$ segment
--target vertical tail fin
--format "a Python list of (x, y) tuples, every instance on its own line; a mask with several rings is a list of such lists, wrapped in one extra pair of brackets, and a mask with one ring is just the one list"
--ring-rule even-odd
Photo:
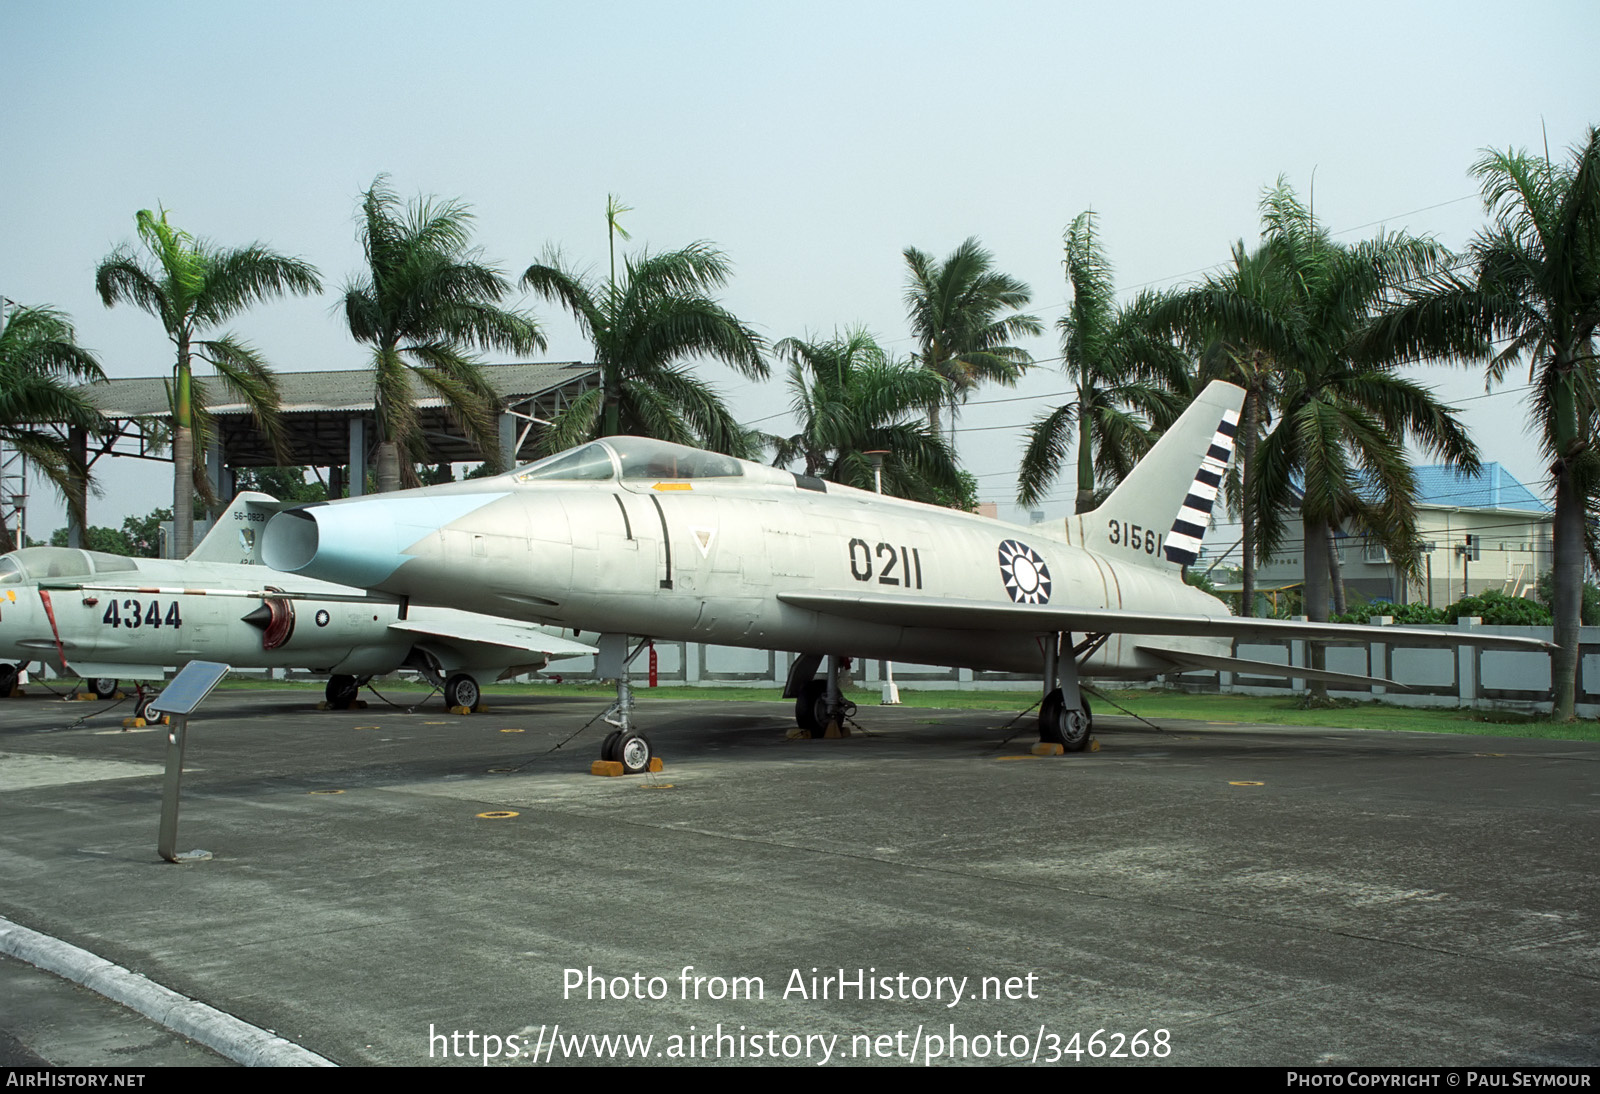
[(211, 529), (187, 558), (191, 561), (200, 561), (239, 564), (260, 564), (258, 537), (266, 522), (285, 505), (267, 494), (247, 491), (239, 494), (228, 508), (218, 518)]
[(1093, 550), (1108, 550), (1115, 558), (1128, 558), (1153, 567), (1192, 565), (1196, 561), (1235, 441), (1244, 390), (1218, 380), (1208, 386), (1098, 509), (1069, 519), (1074, 540)]

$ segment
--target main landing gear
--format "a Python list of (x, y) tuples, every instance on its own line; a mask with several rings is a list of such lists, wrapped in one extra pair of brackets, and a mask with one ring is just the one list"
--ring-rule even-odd
[(470, 711), (478, 708), (481, 698), (481, 689), (475, 678), (466, 673), (457, 673), (450, 676), (444, 683), (444, 697), (446, 706), (452, 708), (463, 707)]
[(325, 688), (325, 697), (329, 710), (348, 710), (355, 704), (361, 687), (366, 681), (353, 675), (331, 675)]
[(792, 666), (783, 697), (795, 699), (795, 719), (799, 732), (791, 736), (806, 735), (813, 739), (847, 736), (846, 721), (856, 708), (843, 697), (839, 683), (842, 673), (848, 670), (851, 659), (836, 655), (829, 655), (827, 675), (818, 679), (815, 675), (822, 662), (822, 655), (808, 654), (799, 656)]
[(1087, 636), (1074, 647), (1070, 631), (1046, 636), (1044, 643), (1044, 695), (1039, 714), (1039, 752), (1077, 752), (1090, 747), (1093, 728), (1093, 716), (1087, 700), (1079, 690), (1078, 665), (1085, 661), (1104, 644), (1108, 636), (1102, 633)]

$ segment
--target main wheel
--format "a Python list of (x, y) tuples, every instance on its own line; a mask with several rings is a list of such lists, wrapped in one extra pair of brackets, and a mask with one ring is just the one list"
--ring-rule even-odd
[(10, 697), (20, 675), (19, 667), (10, 663), (0, 662), (0, 698)]
[(1086, 704), (1081, 708), (1067, 708), (1061, 689), (1055, 689), (1047, 696), (1042, 704), (1039, 719), (1041, 742), (1061, 744), (1065, 751), (1083, 751), (1089, 741), (1092, 725)]
[(116, 694), (118, 681), (112, 678), (96, 678), (87, 682), (90, 690), (99, 699), (104, 700), (113, 698)]
[(616, 744), (623, 734), (619, 728), (611, 732), (604, 738), (600, 752), (600, 760), (605, 761), (619, 761), (616, 751)]
[(638, 774), (648, 770), (653, 750), (648, 738), (641, 734), (628, 733), (621, 736), (615, 746), (615, 755), (627, 774)]
[(796, 700), (795, 717), (798, 726), (815, 734), (825, 728), (827, 723), (827, 682), (823, 679), (813, 679), (803, 685)]
[(470, 710), (475, 709), (479, 704), (481, 696), (480, 688), (475, 678), (465, 673), (457, 673), (447, 679), (444, 688), (444, 697), (448, 707), (465, 707)]
[(351, 675), (335, 675), (330, 677), (325, 688), (325, 697), (330, 707), (341, 710), (346, 709), (356, 700), (360, 686), (357, 678)]

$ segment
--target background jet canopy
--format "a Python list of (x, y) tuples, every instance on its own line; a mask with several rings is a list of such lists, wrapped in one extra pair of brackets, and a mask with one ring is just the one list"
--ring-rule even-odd
[(136, 564), (130, 559), (102, 553), (62, 547), (31, 547), (0, 556), (0, 583), (17, 583), (57, 578), (83, 577), (96, 573), (125, 572), (137, 569)]

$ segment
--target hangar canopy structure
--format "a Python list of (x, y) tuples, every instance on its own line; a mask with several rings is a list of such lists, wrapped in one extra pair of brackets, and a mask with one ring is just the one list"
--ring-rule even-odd
[[(234, 468), (286, 465), (330, 468), (329, 496), (361, 495), (370, 457), (374, 451), (375, 371), (359, 370), (275, 373), (279, 387), (285, 453), (278, 456), (236, 394), (221, 377), (195, 377), (195, 386), (204, 390), (214, 434), (204, 453), (205, 465), (221, 497), (232, 497)], [(478, 368), (498, 399), (500, 454), (509, 466), (535, 458), (539, 428), (564, 410), (578, 395), (599, 385), (600, 370), (590, 363), (479, 364)], [(111, 379), (83, 389), (107, 423), (105, 436), (97, 439), (75, 430), (71, 438), (88, 467), (107, 455), (171, 462), (169, 377)], [(413, 399), (433, 463), (477, 462), (493, 458), (468, 439), (436, 393), (408, 374)], [(69, 545), (82, 546), (82, 530), (69, 513)]]

